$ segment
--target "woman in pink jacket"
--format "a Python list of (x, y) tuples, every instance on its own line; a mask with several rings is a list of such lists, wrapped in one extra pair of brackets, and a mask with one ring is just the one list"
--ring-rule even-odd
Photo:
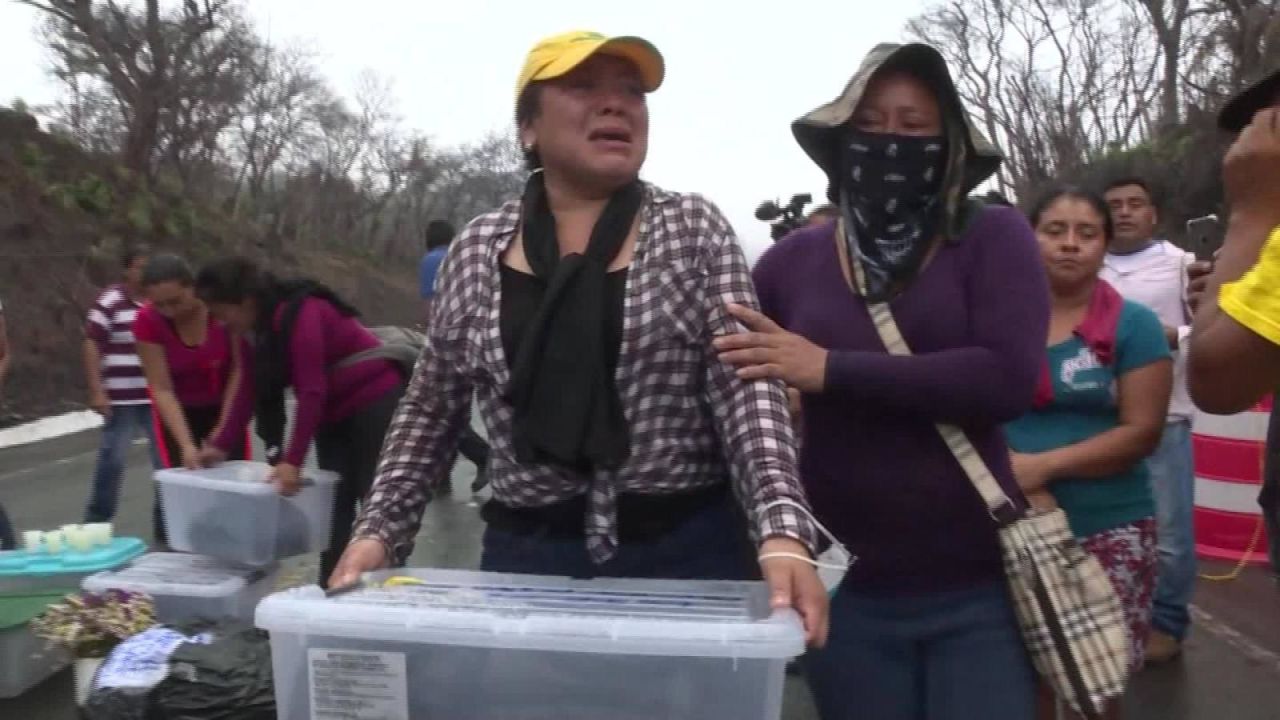
[[(367, 492), (373, 477), (385, 432), (405, 387), (405, 377), (395, 361), (376, 357), (348, 364), (342, 361), (379, 345), (378, 339), (358, 320), (358, 312), (331, 289), (308, 279), (281, 279), (245, 258), (227, 258), (203, 267), (196, 280), (197, 294), (228, 328), (251, 339), (250, 347), (243, 354), (243, 379), (222, 430), (205, 451), (205, 460), (218, 460), (244, 430), (251, 417), (257, 416), (257, 431), (267, 448), (267, 460), (273, 465), (272, 478), (282, 494), (291, 495), (300, 488), (300, 470), (314, 439), (319, 467), (341, 476), (335, 501), (330, 549), (322, 553), (320, 576), (323, 585), (350, 536), (357, 501)], [(285, 442), (285, 388), (292, 388), (296, 399), (292, 436)]]

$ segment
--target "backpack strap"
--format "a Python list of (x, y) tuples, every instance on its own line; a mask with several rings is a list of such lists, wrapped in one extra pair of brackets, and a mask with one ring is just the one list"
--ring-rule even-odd
[(425, 344), (425, 336), (415, 331), (396, 326), (368, 328), (379, 341), (379, 345), (350, 355), (340, 360), (331, 367), (331, 371), (347, 367), (373, 359), (391, 360), (397, 363), (406, 374), (411, 374)]

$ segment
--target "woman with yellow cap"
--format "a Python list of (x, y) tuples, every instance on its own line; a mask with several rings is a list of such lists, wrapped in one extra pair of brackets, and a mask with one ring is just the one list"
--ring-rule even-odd
[(803, 616), (809, 641), (820, 644), (825, 635), (826, 595), (812, 563), (818, 532), (800, 485), (786, 395), (780, 381), (741, 379), (715, 356), (711, 340), (741, 327), (725, 310), (730, 303), (757, 306), (746, 259), (721, 211), (701, 196), (668, 192), (639, 180), (650, 130), (646, 96), (661, 84), (665, 68), (660, 53), (645, 40), (576, 31), (544, 39), (531, 50), (517, 85), (516, 122), (532, 173), (522, 197), (474, 220), (453, 244), (439, 274), (436, 308), (424, 353), (388, 434), (377, 478), (330, 586), (356, 583), (360, 573), (407, 559), (426, 504), (446, 477), (474, 395), (493, 446), (489, 469), (494, 498), (484, 506), (483, 569), (554, 575), (732, 579), (764, 576), (771, 586), (774, 606), (792, 606)]

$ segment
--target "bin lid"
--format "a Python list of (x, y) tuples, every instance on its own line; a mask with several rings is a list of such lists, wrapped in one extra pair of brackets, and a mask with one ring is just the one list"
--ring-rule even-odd
[(237, 567), (207, 556), (175, 553), (151, 553), (140, 557), (127, 567), (117, 570), (98, 573), (85, 578), (82, 584), (83, 589), (92, 592), (100, 592), (110, 589), (118, 589), (149, 594), (153, 596), (177, 596), (218, 598), (227, 597), (240, 592), (247, 586), (268, 576), (270, 569)]
[[(256, 624), (269, 632), (414, 643), (516, 649), (667, 656), (786, 659), (804, 651), (803, 628), (794, 610), (771, 610), (767, 585), (756, 582), (690, 581), (618, 579), (574, 580), (566, 578), (450, 570), (418, 569), (373, 573), (366, 576), (371, 586), (329, 598), (316, 586), (291, 589), (268, 597), (257, 607)], [(423, 584), (372, 587), (392, 576), (412, 576)]]
[(152, 552), (139, 556), (130, 563), (131, 567), (145, 566), (150, 567), (173, 567), (245, 574), (276, 570), (274, 565), (266, 567), (240, 565), (212, 556), (191, 553), (173, 552)]
[(107, 545), (95, 546), (85, 553), (67, 548), (58, 553), (21, 550), (0, 552), (0, 579), (23, 577), (55, 577), (59, 575), (92, 573), (119, 568), (146, 551), (146, 545), (140, 538), (116, 537)]
[[(213, 467), (191, 470), (183, 468), (157, 470), (153, 476), (158, 483), (201, 488), (250, 495), (275, 496), (277, 491), (267, 480), (272, 466), (265, 463), (250, 461), (228, 461)], [(302, 473), (304, 486), (308, 481), (322, 485), (335, 485), (339, 477), (335, 473), (312, 468), (303, 468)]]

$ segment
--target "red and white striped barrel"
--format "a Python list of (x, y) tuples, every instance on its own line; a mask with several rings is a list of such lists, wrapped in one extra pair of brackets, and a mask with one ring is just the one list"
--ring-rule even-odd
[[(1204, 558), (1239, 561), (1248, 550), (1262, 519), (1257, 499), (1260, 488), (1272, 398), (1267, 397), (1250, 411), (1224, 417), (1197, 412), (1193, 426), (1194, 464), (1196, 479), (1194, 516), (1197, 554)], [(1267, 562), (1265, 530), (1262, 530), (1250, 559), (1253, 563)]]

